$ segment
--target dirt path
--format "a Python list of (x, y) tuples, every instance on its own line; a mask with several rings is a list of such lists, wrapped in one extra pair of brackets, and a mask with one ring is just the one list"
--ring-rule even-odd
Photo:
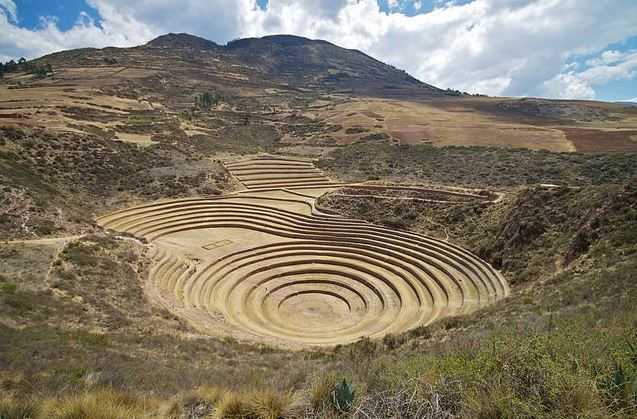
[(8, 244), (40, 244), (44, 245), (49, 244), (56, 244), (76, 240), (84, 236), (85, 235), (72, 235), (68, 236), (57, 237), (47, 238), (32, 239), (12, 240), (5, 240), (1, 243)]

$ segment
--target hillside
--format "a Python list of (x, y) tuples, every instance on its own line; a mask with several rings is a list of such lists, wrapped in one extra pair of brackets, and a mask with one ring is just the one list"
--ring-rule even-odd
[(285, 83), (295, 87), (312, 88), (320, 87), (334, 89), (350, 89), (361, 93), (368, 89), (384, 89), (419, 88), (433, 95), (441, 95), (441, 91), (417, 80), (405, 73), (372, 58), (356, 50), (348, 50), (322, 40), (311, 40), (297, 36), (281, 35), (241, 39), (230, 42), (225, 46), (220, 46), (212, 42), (186, 34), (168, 34), (146, 43), (145, 48), (185, 49), (191, 51), (197, 51), (200, 55), (208, 53), (218, 59), (249, 68), (253, 76)]
[[(358, 51), (341, 48), (327, 42), (284, 35), (238, 40), (222, 45), (187, 34), (168, 34), (135, 48), (80, 49), (55, 53), (35, 60), (30, 64), (44, 68), (50, 64), (52, 73), (43, 78), (23, 73), (7, 73), (0, 84), (0, 119), (15, 125), (86, 133), (150, 145), (153, 137), (195, 138), (214, 143), (229, 125), (266, 125), (276, 138), (277, 146), (298, 154), (326, 155), (341, 145), (356, 143), (430, 144), (437, 147), (454, 146), (489, 146), (565, 152), (637, 152), (637, 109), (615, 103), (476, 97), (438, 89)], [(199, 101), (205, 95), (206, 103)]]
[(52, 63), (61, 67), (70, 62), (75, 65), (98, 64), (102, 60), (128, 65), (151, 64), (174, 71), (170, 66), (177, 64), (187, 71), (204, 71), (210, 75), (215, 74), (220, 77), (228, 77), (231, 69), (232, 77), (248, 85), (276, 85), (307, 89), (326, 89), (330, 91), (346, 91), (354, 93), (391, 94), (409, 89), (409, 95), (428, 97), (443, 95), (441, 90), (421, 82), (404, 72), (370, 57), (357, 50), (344, 49), (328, 42), (287, 35), (280, 35), (235, 40), (225, 45), (219, 45), (211, 41), (188, 34), (168, 34), (159, 37), (142, 46), (128, 49), (80, 50), (62, 52), (43, 57), (37, 61)]
[(637, 245), (637, 107), (589, 101), (476, 97), (440, 90), (363, 53), (320, 41), (285, 35), (235, 40), (225, 45), (187, 34), (166, 34), (138, 47), (66, 50), (23, 63), (0, 81), (0, 418), (113, 418), (509, 418), (634, 417), (637, 413), (636, 263)]

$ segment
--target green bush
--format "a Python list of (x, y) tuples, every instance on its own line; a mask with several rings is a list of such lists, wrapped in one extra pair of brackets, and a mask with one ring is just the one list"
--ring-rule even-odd
[(339, 411), (345, 412), (350, 410), (352, 406), (354, 401), (355, 393), (352, 383), (348, 383), (345, 378), (336, 385), (333, 391), (332, 396), (332, 400), (336, 409)]
[(7, 295), (13, 295), (15, 294), (17, 289), (17, 285), (12, 283), (0, 283), (0, 293)]

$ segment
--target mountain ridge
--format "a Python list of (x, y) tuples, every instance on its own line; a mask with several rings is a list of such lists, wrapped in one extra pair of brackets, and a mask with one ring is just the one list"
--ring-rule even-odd
[(179, 46), (183, 47), (187, 46), (191, 47), (212, 48), (218, 48), (222, 46), (213, 41), (200, 37), (186, 33), (168, 33), (159, 36), (147, 42), (144, 46), (151, 47), (172, 47)]
[[(444, 95), (445, 91), (421, 81), (407, 73), (355, 49), (346, 49), (324, 40), (319, 40), (284, 34), (237, 39), (222, 45), (210, 40), (186, 33), (168, 33), (157, 37), (143, 45), (127, 48), (108, 47), (100, 49), (84, 48), (53, 53), (34, 60), (59, 66), (115, 63), (133, 66), (164, 66), (175, 57), (180, 66), (189, 65), (198, 71), (214, 72), (216, 67), (223, 71), (231, 71), (246, 79), (253, 79), (299, 88), (318, 88), (384, 97), (400, 95), (413, 95), (427, 97)], [(220, 67), (219, 61), (226, 65)]]

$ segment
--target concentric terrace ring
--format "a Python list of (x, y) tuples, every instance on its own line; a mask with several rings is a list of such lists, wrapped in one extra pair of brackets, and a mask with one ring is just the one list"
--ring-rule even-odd
[[(289, 188), (268, 190), (259, 184), (259, 189), (211, 199), (176, 199), (141, 206), (113, 213), (97, 220), (103, 227), (143, 237), (152, 245), (154, 261), (147, 289), (159, 302), (203, 332), (289, 345), (332, 345), (353, 342), (363, 337), (378, 338), (390, 333), (400, 333), (443, 317), (468, 313), (507, 296), (510, 290), (502, 276), (487, 263), (465, 250), (447, 242), (408, 232), (389, 229), (353, 219), (321, 213), (315, 209), (313, 197), (329, 190), (330, 186), (303, 185), (309, 192), (293, 191)], [(304, 164), (289, 163), (294, 171), (314, 169)], [(236, 164), (246, 176), (251, 176), (250, 164)], [(286, 171), (268, 161), (269, 172)]]

